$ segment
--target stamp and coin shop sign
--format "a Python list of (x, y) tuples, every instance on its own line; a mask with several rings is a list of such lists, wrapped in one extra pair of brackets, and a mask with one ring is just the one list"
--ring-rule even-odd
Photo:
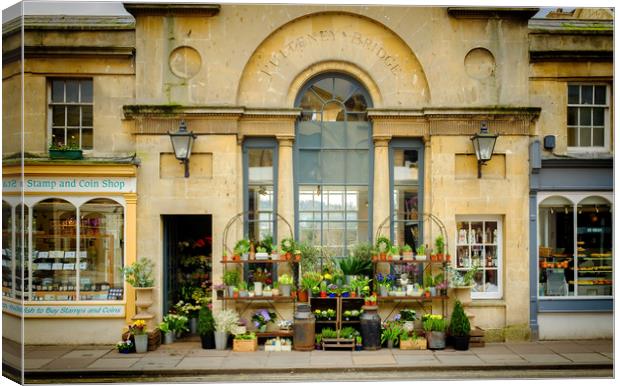
[(73, 192), (97, 192), (120, 193), (136, 193), (136, 179), (124, 177), (86, 177), (80, 178), (70, 177), (60, 178), (38, 177), (26, 177), (22, 180), (21, 178), (4, 178), (2, 182), (3, 192), (19, 192), (23, 190), (25, 192), (62, 192), (68, 193)]
[(126, 314), (124, 305), (26, 305), (16, 304), (11, 302), (3, 301), (3, 311), (20, 316), (23, 312), (23, 317), (112, 317), (122, 317)]

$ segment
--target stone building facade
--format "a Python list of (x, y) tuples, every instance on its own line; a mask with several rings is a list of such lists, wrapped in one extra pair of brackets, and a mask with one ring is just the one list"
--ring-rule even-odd
[[(25, 343), (109, 343), (117, 341), (119, 332), (135, 313), (132, 289), (113, 271), (144, 256), (155, 262), (155, 320), (160, 320), (169, 305), (170, 276), (167, 241), (170, 216), (201, 215), (209, 222), (213, 283), (221, 283), (224, 267), (219, 257), (249, 230), (241, 221), (234, 223), (225, 241), (222, 236), (230, 219), (252, 206), (252, 149), (268, 149), (271, 161), (257, 166), (268, 167), (271, 229), (279, 240), (287, 236), (286, 223), (297, 240), (312, 234), (328, 244), (331, 221), (308, 221), (301, 201), (308, 195), (349, 193), (357, 200), (353, 232), (344, 242), (333, 242), (345, 254), (348, 242), (375, 241), (377, 235), (389, 235), (402, 245), (409, 238), (390, 215), (399, 211), (406, 198), (414, 197), (420, 213), (433, 213), (446, 228), (448, 250), (458, 265), (491, 255), (494, 262), (486, 266), (467, 309), (489, 341), (576, 336), (577, 331), (554, 328), (558, 316), (597, 325), (597, 329), (580, 331), (582, 337), (611, 336), (612, 298), (604, 289), (584, 299), (563, 297), (564, 307), (556, 308), (539, 288), (540, 266), (538, 205), (554, 191), (593, 193), (597, 211), (612, 206), (611, 163), (613, 159), (612, 21), (606, 20), (573, 23), (529, 20), (538, 9), (288, 5), (202, 5), (126, 3), (126, 15), (69, 17), (26, 15), (3, 24), (3, 172), (4, 186), (3, 217), (12, 215), (14, 230), (3, 228), (13, 249), (7, 265), (15, 272), (25, 265), (24, 289), (14, 279), (3, 291), (3, 336), (20, 341), (19, 313), (24, 312)], [(90, 224), (80, 217), (79, 226), (60, 215), (58, 222), (80, 235), (83, 244), (54, 247), (81, 250), (113, 250), (99, 269), (109, 270), (105, 280), (85, 275), (78, 285), (75, 276), (63, 276), (58, 289), (56, 280), (37, 276), (36, 255), (51, 244), (44, 239), (55, 223), (43, 224), (56, 210), (105, 213), (106, 238), (85, 234)], [(604, 108), (604, 140), (594, 153), (571, 145), (569, 131), (591, 129), (590, 142), (577, 147), (592, 147), (596, 129), (592, 122), (571, 129), (567, 127), (568, 86), (606, 92), (601, 105), (575, 108)], [(331, 102), (349, 116), (344, 127), (361, 132), (357, 145), (342, 145), (345, 139), (318, 134), (326, 144), (313, 148), (315, 116), (303, 114), (315, 103), (303, 98), (310, 89), (334, 92), (319, 111), (328, 118)], [(572, 186), (567, 179), (563, 188), (549, 185), (544, 173), (568, 167), (596, 173), (601, 183), (595, 189)], [(196, 136), (189, 164), (190, 176), (184, 179), (183, 168), (174, 157), (168, 133), (177, 130), (182, 120)], [(491, 159), (477, 176), (477, 161), (470, 138), (484, 125), (499, 136)], [(81, 161), (57, 161), (49, 158), (49, 144), (78, 141), (85, 154)], [(421, 220), (419, 243), (431, 245), (440, 228)], [(27, 206), (22, 222), (30, 219), (30, 234), (20, 239), (21, 201)], [(461, 229), (484, 237), (485, 243), (459, 239)], [(363, 105), (339, 96), (340, 88), (364, 99)], [(399, 173), (415, 164), (414, 179), (399, 179)], [(120, 298), (109, 298), (109, 287), (125, 288)], [(291, 316), (292, 306), (275, 304), (280, 313)], [(122, 212), (121, 222), (110, 226), (115, 208)], [(555, 147), (547, 147), (548, 136), (555, 137)], [(19, 195), (20, 180), (26, 185), (26, 194)], [(382, 315), (387, 318), (391, 307), (383, 306)], [(343, 158), (347, 167), (336, 173)], [(326, 121), (342, 122), (336, 115)], [(329, 139), (341, 145), (327, 146)]]

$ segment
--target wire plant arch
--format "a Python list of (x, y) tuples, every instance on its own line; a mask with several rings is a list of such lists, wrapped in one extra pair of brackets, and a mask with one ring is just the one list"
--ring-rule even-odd
[[(418, 223), (422, 225), (422, 229), (428, 229), (428, 233), (425, 232), (425, 240), (434, 241), (433, 232), (433, 225), (438, 228), (440, 234), (444, 240), (446, 253), (450, 250), (448, 243), (448, 236), (446, 228), (443, 222), (435, 215), (431, 213), (424, 213), (416, 219), (408, 220), (412, 223)], [(375, 244), (379, 237), (387, 235), (388, 238), (391, 234), (390, 229), (393, 215), (389, 215), (380, 223), (376, 231), (374, 239)], [(405, 214), (409, 214), (411, 212), (398, 211), (396, 213), (398, 217)], [(424, 226), (428, 223), (428, 227)]]
[[(245, 211), (237, 214), (232, 217), (227, 223), (225, 227), (223, 232), (222, 243), (222, 251), (228, 255), (232, 255), (233, 251), (228, 245), (228, 239), (230, 231), (237, 221), (241, 221), (242, 225), (244, 220), (250, 212), (249, 211)], [(276, 221), (282, 221), (286, 226), (290, 238), (293, 238), (293, 229), (291, 225), (283, 216), (276, 212), (275, 211)]]

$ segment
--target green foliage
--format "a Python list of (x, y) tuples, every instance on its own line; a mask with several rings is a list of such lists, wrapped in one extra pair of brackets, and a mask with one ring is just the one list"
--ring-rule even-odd
[(283, 274), (278, 277), (278, 284), (281, 285), (292, 285), (293, 283), (293, 279), (290, 275), (286, 274)]
[(400, 254), (400, 249), (398, 245), (393, 245), (390, 249), (389, 254), (393, 256), (399, 256)]
[(315, 340), (316, 344), (320, 344), (322, 340), (322, 334), (320, 333), (316, 334), (315, 335)]
[(403, 253), (412, 252), (412, 247), (407, 244), (405, 244), (402, 248), (401, 250)]
[(239, 284), (240, 280), (240, 275), (239, 271), (235, 270), (228, 270), (224, 273), (223, 280), (224, 284), (228, 286), (236, 286)]
[(425, 315), (423, 319), (423, 327), (424, 331), (438, 331), (442, 332), (445, 331), (445, 321), (441, 315)]
[(199, 312), (197, 331), (199, 335), (205, 335), (215, 330), (215, 323), (211, 309), (207, 306), (202, 306)]
[(387, 253), (390, 249), (392, 244), (391, 243), (390, 239), (384, 236), (382, 236), (378, 238), (376, 243), (376, 247), (380, 254), (381, 253)]
[(292, 238), (286, 238), (281, 241), (281, 245), (280, 246), (283, 252), (288, 253), (286, 252), (292, 253), (296, 248), (296, 244), (294, 239)]
[(340, 338), (349, 339), (353, 339), (360, 334), (356, 329), (350, 326), (346, 326), (339, 330), (339, 334)]
[(350, 256), (340, 260), (339, 266), (342, 271), (344, 275), (367, 275), (371, 274), (372, 268), (372, 263), (370, 259), (366, 260), (355, 256)]
[(401, 317), (401, 321), (415, 321), (417, 317), (416, 315), (416, 311), (413, 309), (402, 309), (400, 312)]
[(443, 236), (442, 237), (441, 235), (437, 237), (435, 241), (435, 252), (438, 254), (442, 254), (444, 253), (445, 243)]
[(120, 269), (125, 277), (126, 282), (134, 287), (139, 288), (154, 287), (154, 280), (153, 271), (155, 266), (154, 262), (149, 259), (142, 257), (129, 266)]
[(171, 330), (168, 324), (168, 323), (161, 321), (163, 322), (159, 323), (158, 327), (161, 332), (165, 334), (166, 333), (170, 332)]
[(320, 250), (316, 247), (308, 243), (304, 242), (299, 244), (298, 247), (301, 253), (301, 260), (300, 264), (302, 272), (319, 271), (321, 263), (321, 254)]
[(449, 331), (452, 336), (458, 336), (460, 337), (469, 335), (471, 329), (469, 320), (466, 315), (463, 308), (461, 302), (457, 300), (454, 306), (450, 322)]
[(369, 243), (359, 243), (354, 246), (352, 250), (352, 255), (363, 261), (372, 261), (372, 245)]
[(322, 278), (321, 274), (319, 272), (311, 271), (312, 272), (307, 272), (303, 274), (301, 282), (301, 289), (305, 290), (312, 289), (319, 286), (321, 282)]
[(272, 253), (273, 249), (273, 243), (274, 245), (273, 237), (270, 235), (266, 235), (260, 243), (260, 247), (265, 248), (267, 253)]
[(241, 255), (245, 253), (249, 253), (250, 249), (250, 242), (246, 239), (240, 239), (236, 244), (234, 248), (234, 254), (239, 255)]
[(417, 255), (424, 255), (426, 254), (426, 250), (424, 245), (420, 245), (416, 250)]
[(323, 328), (321, 332), (322, 339), (323, 338), (330, 339), (337, 338), (338, 336), (338, 332), (330, 328)]
[(404, 331), (402, 323), (393, 321), (385, 323), (384, 327), (381, 334), (381, 344), (391, 341), (395, 345), (397, 345), (400, 337)]
[(256, 336), (254, 332), (245, 332), (247, 333), (239, 334), (235, 335), (235, 338), (233, 339), (242, 340), (252, 340), (256, 339)]
[(257, 246), (256, 252), (261, 253), (265, 253), (267, 252), (267, 248), (259, 246), (258, 248)]
[(188, 324), (189, 321), (187, 317), (179, 315), (173, 314), (167, 314), (163, 319), (162, 325), (164, 322), (170, 331), (177, 332), (189, 331)]
[(424, 277), (424, 282), (423, 280), (424, 287), (433, 287), (435, 284), (434, 278), (430, 272), (428, 272)]

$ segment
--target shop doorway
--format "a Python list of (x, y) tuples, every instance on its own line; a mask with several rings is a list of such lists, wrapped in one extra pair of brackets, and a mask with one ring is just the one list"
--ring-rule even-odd
[(164, 235), (163, 239), (164, 263), (164, 293), (163, 312), (167, 313), (179, 301), (195, 303), (197, 298), (211, 293), (212, 279), (212, 215), (165, 215), (162, 216)]

